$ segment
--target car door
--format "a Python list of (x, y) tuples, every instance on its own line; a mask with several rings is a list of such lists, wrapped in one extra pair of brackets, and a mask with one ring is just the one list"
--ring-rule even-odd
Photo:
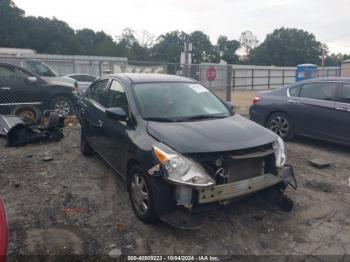
[(338, 82), (312, 82), (303, 84), (299, 87), (300, 89), (293, 90), (294, 94), (289, 90), (289, 95), (288, 100), (290, 113), (297, 128), (299, 134), (307, 135), (322, 138), (330, 138), (331, 134), (331, 127), (334, 120), (335, 102), (334, 100), (336, 91), (339, 84)]
[[(127, 155), (128, 143), (128, 132), (129, 128), (128, 125), (128, 121), (118, 121), (105, 116), (104, 124), (105, 148), (104, 153), (107, 161), (122, 175), (125, 174), (125, 164)], [(107, 108), (114, 108), (118, 107), (123, 109), (129, 116), (129, 105), (126, 92), (124, 86), (120, 81), (116, 80), (112, 80), (108, 93), (107, 98)]]
[(332, 134), (334, 135), (334, 139), (336, 139), (346, 143), (350, 143), (350, 82), (345, 82), (339, 87), (339, 91), (337, 95), (335, 107), (336, 111), (334, 115), (334, 121), (332, 127)]
[(37, 80), (32, 82), (29, 81), (29, 77), (34, 77), (28, 73), (20, 68), (14, 66), (8, 65), (0, 65), (0, 105), (2, 108), (6, 107), (8, 112), (14, 107), (21, 105), (40, 105), (47, 94), (47, 89), (44, 81), (37, 78)]
[(94, 83), (89, 89), (88, 93), (81, 104), (80, 114), (85, 124), (85, 128), (84, 130), (86, 137), (92, 145), (101, 155), (104, 147), (103, 133), (104, 123), (103, 121), (105, 113), (106, 93), (109, 83), (109, 79), (103, 79)]

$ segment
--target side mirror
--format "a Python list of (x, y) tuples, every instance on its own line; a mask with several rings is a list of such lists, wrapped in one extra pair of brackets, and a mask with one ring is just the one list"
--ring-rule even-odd
[(38, 82), (38, 78), (36, 77), (29, 77), (28, 76), (27, 81), (29, 84), (33, 84)]
[(227, 106), (232, 110), (234, 109), (233, 103), (229, 101), (225, 102), (226, 105)]
[(126, 121), (127, 119), (127, 114), (124, 109), (123, 109), (119, 107), (115, 107), (117, 108), (112, 108), (106, 109), (105, 113), (107, 117), (108, 117), (115, 120), (122, 121)]

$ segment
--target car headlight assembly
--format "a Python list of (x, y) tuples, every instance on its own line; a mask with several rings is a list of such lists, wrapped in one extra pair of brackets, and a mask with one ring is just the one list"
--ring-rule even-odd
[(154, 155), (165, 170), (165, 179), (176, 184), (183, 185), (199, 187), (205, 187), (210, 186), (215, 184), (215, 182), (206, 171), (203, 167), (191, 160), (172, 150), (164, 145), (161, 145), (162, 149), (158, 146), (153, 146)]
[(287, 156), (286, 158), (285, 148), (285, 144), (283, 140), (278, 136), (277, 140), (273, 143), (273, 148), (275, 152), (275, 156), (276, 164), (277, 167), (283, 167), (286, 162)]

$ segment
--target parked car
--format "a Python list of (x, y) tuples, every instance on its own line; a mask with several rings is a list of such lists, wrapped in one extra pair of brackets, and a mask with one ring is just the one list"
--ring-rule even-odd
[(325, 78), (323, 79), (315, 79), (299, 82), (268, 92), (260, 92), (253, 102), (253, 104), (250, 108), (250, 116), (252, 120), (270, 129), (286, 140), (291, 139), (295, 135), (303, 136), (350, 145), (350, 78)]
[(41, 112), (46, 109), (53, 109), (57, 110), (64, 115), (72, 114), (74, 111), (74, 105), (77, 99), (77, 92), (73, 87), (64, 85), (51, 84), (40, 77), (20, 67), (13, 65), (0, 63), (0, 114), (8, 114), (23, 115), (34, 119), (38, 117)]
[(154, 74), (117, 74), (103, 77), (94, 82), (78, 101), (77, 112), (81, 125), (81, 153), (87, 156), (97, 152), (118, 173), (125, 179), (133, 208), (137, 217), (146, 222), (155, 222), (158, 217), (174, 226), (182, 223), (176, 219), (179, 210), (183, 207), (193, 212), (211, 205), (215, 206), (226, 203), (226, 200), (242, 196), (268, 188), (275, 193), (274, 197), (279, 203), (288, 202), (291, 209), (292, 203), (283, 196), (284, 189), (290, 184), (297, 187), (292, 167), (285, 165), (286, 158), (283, 140), (272, 132), (232, 112), (230, 107), (199, 83), (193, 80), (177, 76)]
[(5, 207), (3, 202), (0, 197), (0, 262), (5, 262), (6, 260), (8, 245), (8, 224), (6, 212)]
[(79, 89), (79, 93), (84, 93), (91, 84), (91, 83), (95, 81), (97, 77), (93, 75), (85, 74), (72, 74), (65, 76), (68, 77), (75, 79), (77, 81)]
[[(4, 63), (16, 65), (21, 67), (39, 76), (43, 79), (52, 84), (64, 85), (68, 85), (73, 87), (78, 90), (78, 85), (77, 81), (71, 78), (64, 76), (59, 76), (59, 74), (47, 64), (39, 60), (32, 59), (20, 57), (22, 55), (19, 53), (18, 55), (19, 57), (9, 57), (5, 56), (0, 58), (0, 63)], [(19, 49), (19, 52), (23, 49)], [(1, 53), (1, 47), (0, 50)]]

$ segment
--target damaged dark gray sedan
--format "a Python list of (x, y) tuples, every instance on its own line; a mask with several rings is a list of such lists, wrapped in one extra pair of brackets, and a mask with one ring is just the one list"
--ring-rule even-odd
[(198, 82), (179, 76), (147, 74), (118, 74), (101, 78), (92, 84), (78, 103), (78, 115), (81, 125), (81, 150), (84, 155), (92, 155), (95, 151), (126, 180), (132, 206), (138, 218), (145, 222), (152, 223), (159, 218), (175, 226), (186, 228), (191, 228), (191, 223), (181, 218), (195, 211), (227, 204), (230, 200), (256, 192), (263, 192), (276, 203), (290, 210), (293, 202), (282, 194), (289, 184), (296, 189), (296, 182), (292, 167), (285, 165), (286, 159), (284, 142), (272, 132), (234, 113), (231, 108)]

